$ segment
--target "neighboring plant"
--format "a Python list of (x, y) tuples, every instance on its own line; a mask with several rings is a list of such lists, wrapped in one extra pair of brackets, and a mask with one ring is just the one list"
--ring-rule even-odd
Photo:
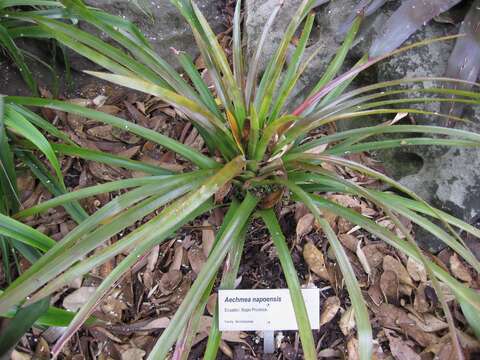
[[(7, 132), (22, 136), (41, 149), (31, 136), (16, 130), (12, 118), (25, 111), (24, 106), (41, 107), (83, 116), (135, 134), (174, 152), (191, 163), (193, 170), (178, 175), (151, 165), (77, 147), (62, 133), (48, 123), (35, 123), (32, 115), (22, 117), (61, 141), (47, 145), (57, 152), (143, 171), (153, 176), (114, 181), (62, 194), (28, 209), (21, 210), (12, 217), (0, 216), (0, 234), (36, 248), (44, 254), (0, 295), (0, 314), (15, 306), (33, 304), (119, 254), (128, 254), (108, 275), (76, 315), (51, 351), (57, 356), (66, 342), (78, 330), (109, 291), (150, 249), (171, 237), (186, 223), (220, 205), (228, 209), (210, 255), (185, 298), (149, 355), (149, 359), (165, 359), (178, 338), (175, 358), (187, 358), (202, 314), (222, 264), (228, 258), (220, 288), (234, 288), (249, 223), (255, 216), (262, 219), (272, 238), (292, 297), (305, 359), (317, 359), (316, 350), (293, 261), (273, 207), (285, 197), (304, 203), (314, 216), (327, 239), (342, 273), (354, 310), (361, 360), (372, 358), (372, 331), (368, 310), (347, 254), (322, 212), (334, 213), (359, 226), (425, 266), (443, 308), (456, 352), (461, 353), (450, 310), (440, 289), (440, 283), (447, 285), (457, 299), (470, 326), (480, 336), (480, 295), (457, 280), (423, 253), (398, 217), (403, 216), (436, 236), (479, 272), (480, 263), (456, 232), (461, 230), (480, 238), (480, 230), (430, 206), (408, 189), (374, 169), (343, 157), (353, 153), (410, 145), (480, 146), (480, 134), (434, 126), (399, 125), (392, 122), (321, 136), (314, 130), (337, 121), (375, 115), (390, 116), (399, 113), (410, 113), (460, 121), (459, 117), (410, 108), (408, 104), (455, 101), (460, 104), (480, 104), (479, 92), (436, 86), (415, 90), (401, 86), (425, 81), (479, 87), (472, 82), (443, 78), (416, 78), (377, 83), (347, 92), (347, 87), (359, 73), (389, 56), (437, 41), (450, 40), (452, 36), (426, 40), (377, 57), (365, 57), (349, 71), (337, 77), (361, 24), (362, 11), (355, 19), (335, 57), (307, 99), (289, 113), (289, 96), (310, 60), (303, 57), (314, 21), (314, 14), (309, 14), (315, 0), (304, 0), (293, 17), (276, 52), (261, 75), (259, 61), (271, 26), (281, 6), (276, 6), (267, 22), (252, 59), (248, 60), (242, 50), (241, 1), (237, 2), (233, 25), (232, 66), (209, 25), (192, 0), (172, 0), (190, 25), (214, 86), (211, 92), (187, 54), (179, 51), (178, 58), (186, 76), (182, 76), (156, 54), (143, 36), (132, 26), (116, 26), (115, 17), (87, 7), (79, 0), (64, 0), (62, 8), (69, 16), (90, 23), (119, 46), (114, 46), (74, 26), (37, 12), (13, 11), (7, 13), (9, 19), (16, 19), (30, 33), (52, 38), (112, 72), (88, 72), (93, 76), (158, 97), (185, 115), (199, 131), (210, 151), (205, 154), (148, 128), (90, 108), (51, 99), (6, 96), (4, 116)], [(86, 219), (77, 219), (78, 226), (58, 242), (23, 224), (21, 220), (57, 206), (72, 207), (78, 199), (121, 189), (133, 189), (115, 198)], [(372, 202), (388, 216), (402, 232), (404, 238), (355, 211), (333, 202), (323, 195), (332, 192), (359, 196)], [(403, 195), (377, 190), (344, 179), (329, 169), (332, 165), (380, 180)], [(215, 317), (204, 359), (215, 359), (220, 341), (220, 334)], [(151, 213), (156, 213), (150, 220), (113, 243), (106, 241)], [(55, 159), (42, 149), (57, 174), (44, 182), (53, 181), (65, 192)], [(303, 29), (290, 62), (286, 63), (288, 48), (302, 23)], [(381, 134), (424, 134), (397, 140), (375, 140)], [(228, 186), (235, 188), (220, 199), (221, 205), (213, 203), (214, 194), (224, 193)], [(19, 148), (28, 149), (29, 143), (11, 139)], [(43, 0), (43, 5), (59, 8), (58, 2)], [(405, 97), (416, 93), (418, 98)]]

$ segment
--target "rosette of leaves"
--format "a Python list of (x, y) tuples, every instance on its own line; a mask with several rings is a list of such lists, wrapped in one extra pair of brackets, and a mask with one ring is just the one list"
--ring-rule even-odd
[[(58, 355), (66, 341), (77, 331), (108, 292), (151, 249), (175, 234), (184, 224), (220, 205), (228, 209), (210, 255), (185, 298), (149, 355), (149, 359), (165, 359), (175, 344), (175, 358), (187, 358), (199, 321), (223, 263), (227, 260), (220, 288), (234, 288), (249, 223), (254, 217), (262, 218), (275, 246), (288, 284), (298, 324), (305, 359), (317, 359), (314, 340), (301, 294), (298, 276), (271, 200), (289, 197), (305, 204), (323, 230), (342, 273), (354, 312), (361, 360), (372, 359), (372, 330), (368, 310), (347, 254), (322, 212), (327, 211), (342, 217), (368, 231), (424, 266), (442, 304), (456, 351), (461, 353), (451, 314), (440, 288), (440, 283), (448, 286), (457, 299), (470, 326), (479, 334), (480, 295), (457, 280), (423, 253), (398, 217), (403, 216), (435, 235), (478, 272), (480, 263), (458, 234), (461, 230), (480, 238), (480, 230), (431, 206), (409, 190), (382, 173), (349, 159), (347, 154), (410, 145), (480, 146), (480, 134), (437, 126), (403, 125), (392, 122), (321, 136), (317, 129), (340, 120), (352, 120), (371, 115), (389, 117), (399, 113), (423, 114), (441, 119), (464, 120), (454, 115), (433, 113), (409, 105), (419, 103), (455, 101), (460, 104), (480, 104), (479, 92), (444, 85), (467, 85), (478, 89), (478, 84), (464, 80), (445, 78), (413, 78), (377, 83), (350, 90), (351, 81), (364, 70), (395, 54), (433, 42), (451, 40), (454, 36), (430, 39), (374, 57), (365, 56), (347, 72), (339, 73), (364, 16), (362, 11), (356, 16), (338, 52), (312, 91), (301, 104), (290, 111), (289, 96), (310, 60), (304, 54), (315, 17), (310, 11), (317, 1), (304, 0), (294, 15), (277, 50), (264, 71), (260, 71), (259, 61), (272, 24), (281, 6), (275, 8), (266, 24), (254, 54), (249, 58), (242, 50), (241, 1), (237, 2), (233, 25), (231, 63), (201, 12), (192, 0), (172, 0), (191, 27), (213, 85), (210, 89), (187, 54), (178, 51), (178, 59), (184, 71), (183, 77), (154, 52), (148, 42), (134, 26), (102, 12), (85, 6), (81, 0), (63, 0), (62, 5), (69, 16), (93, 25), (111, 39), (107, 42), (64, 21), (60, 15), (53, 18), (37, 12), (12, 11), (7, 14), (32, 33), (52, 38), (103, 67), (107, 72), (88, 72), (93, 76), (160, 98), (183, 114), (198, 129), (208, 149), (204, 153), (148, 128), (93, 109), (55, 100), (27, 97), (6, 96), (4, 117), (11, 118), (28, 107), (41, 107), (79, 115), (132, 133), (168, 149), (192, 164), (192, 171), (173, 173), (157, 167), (100, 153), (93, 153), (69, 143), (57, 129), (34, 123), (30, 116), (25, 118), (57, 140), (49, 142), (56, 152), (105, 162), (130, 169), (141, 169), (152, 176), (115, 181), (57, 195), (52, 199), (0, 219), (0, 233), (38, 249), (43, 254), (0, 295), (0, 312), (35, 303), (117, 255), (128, 254), (112, 271), (78, 312), (52, 350), (54, 355)], [(22, 219), (58, 206), (69, 207), (81, 198), (121, 189), (128, 190), (85, 219), (58, 243), (22, 223)], [(369, 200), (381, 209), (403, 233), (402, 237), (353, 210), (331, 201), (324, 195), (331, 192), (350, 194)], [(397, 192), (381, 191), (344, 179), (330, 170), (332, 165), (359, 173), (384, 183)], [(214, 319), (204, 359), (215, 359), (220, 341), (220, 333)], [(110, 245), (105, 242), (150, 213), (155, 213), (150, 220)], [(229, 184), (236, 189), (219, 204), (213, 203), (214, 195)], [(287, 64), (288, 48), (300, 27), (301, 32), (293, 55)], [(426, 82), (436, 84), (419, 90), (410, 89), (404, 85)], [(378, 140), (376, 134), (402, 134), (402, 139)], [(61, 177), (49, 180), (60, 186)], [(6, 123), (6, 132), (15, 130)]]

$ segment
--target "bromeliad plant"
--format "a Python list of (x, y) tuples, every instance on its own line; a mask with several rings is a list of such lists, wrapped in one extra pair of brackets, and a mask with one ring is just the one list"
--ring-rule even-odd
[[(348, 159), (347, 154), (410, 145), (480, 146), (480, 134), (434, 126), (400, 125), (391, 122), (322, 136), (316, 130), (335, 121), (376, 115), (385, 116), (405, 112), (461, 121), (461, 118), (410, 108), (408, 104), (453, 101), (460, 104), (480, 104), (480, 93), (443, 86), (450, 84), (466, 84), (478, 88), (479, 84), (447, 78), (414, 78), (379, 83), (346, 91), (351, 82), (360, 72), (388, 57), (432, 42), (449, 40), (454, 36), (426, 40), (377, 57), (364, 57), (349, 71), (338, 75), (362, 21), (363, 13), (358, 14), (336, 55), (315, 87), (302, 103), (291, 111), (290, 94), (310, 61), (303, 57), (315, 17), (310, 12), (316, 1), (303, 0), (292, 19), (277, 50), (260, 77), (260, 57), (271, 26), (281, 6), (276, 6), (266, 24), (254, 54), (249, 60), (242, 50), (241, 1), (237, 2), (233, 25), (232, 65), (203, 15), (192, 0), (172, 0), (190, 25), (214, 86), (211, 90), (199, 74), (191, 58), (183, 52), (176, 53), (186, 76), (179, 74), (154, 52), (146, 40), (133, 25), (116, 22), (115, 17), (87, 7), (79, 0), (63, 0), (61, 4), (55, 1), (42, 1), (42, 6), (52, 6), (52, 11), (12, 11), (7, 14), (24, 32), (54, 39), (105, 68), (108, 72), (88, 72), (93, 76), (158, 97), (183, 113), (197, 128), (208, 148), (208, 154), (202, 153), (175, 140), (139, 125), (93, 109), (55, 100), (8, 96), (4, 98), (7, 131), (16, 132), (10, 120), (28, 106), (41, 107), (83, 116), (135, 134), (164, 147), (190, 162), (194, 170), (179, 174), (139, 162), (79, 148), (52, 126), (33, 122), (32, 117), (23, 117), (60, 140), (50, 145), (57, 153), (99, 161), (152, 174), (145, 177), (115, 181), (66, 193), (62, 190), (52, 199), (18, 212), (12, 217), (0, 216), (0, 233), (37, 248), (43, 254), (0, 295), (0, 312), (35, 303), (77, 278), (119, 254), (128, 254), (103, 281), (94, 294), (75, 316), (68, 328), (52, 350), (57, 356), (65, 343), (81, 326), (114, 285), (150, 250), (170, 237), (186, 223), (220, 205), (229, 209), (209, 257), (185, 298), (151, 352), (149, 359), (165, 359), (177, 340), (174, 356), (178, 359), (187, 357), (202, 314), (222, 264), (226, 261), (220, 288), (232, 288), (235, 283), (249, 222), (255, 217), (262, 218), (276, 248), (292, 297), (305, 359), (316, 359), (316, 351), (296, 271), (271, 201), (262, 200), (290, 196), (306, 205), (322, 228), (342, 272), (354, 310), (361, 360), (372, 359), (372, 331), (368, 311), (352, 267), (341, 243), (323, 215), (325, 211), (344, 217), (425, 266), (442, 305), (457, 353), (462, 354), (449, 309), (440, 290), (440, 283), (447, 285), (455, 296), (472, 328), (480, 336), (480, 295), (455, 279), (449, 273), (425, 256), (398, 217), (403, 216), (435, 235), (479, 272), (480, 264), (458, 234), (461, 230), (480, 238), (480, 230), (430, 206), (409, 190), (380, 172)], [(84, 219), (78, 219), (78, 226), (58, 242), (21, 223), (22, 219), (58, 206), (71, 207), (78, 199), (121, 189), (130, 189)], [(404, 234), (402, 238), (363, 215), (329, 200), (324, 194), (333, 192), (350, 194), (367, 199), (383, 210)], [(352, 170), (383, 182), (401, 194), (372, 189), (342, 178), (324, 164)], [(68, 17), (89, 23), (111, 38), (108, 43), (59, 19)], [(160, 210), (152, 219), (111, 245), (105, 245), (107, 240), (151, 213)], [(217, 324), (214, 320), (204, 359), (215, 359), (220, 340)], [(287, 64), (287, 50), (297, 30), (304, 25), (293, 56)], [(214, 194), (230, 185), (236, 189), (219, 204), (213, 202)], [(424, 134), (420, 137), (403, 137), (399, 140), (377, 140), (380, 134)], [(414, 91), (404, 86), (429, 80), (439, 84)], [(61, 187), (61, 173), (48, 179)], [(56, 160), (47, 158), (53, 166)], [(14, 25), (8, 31), (15, 33)]]

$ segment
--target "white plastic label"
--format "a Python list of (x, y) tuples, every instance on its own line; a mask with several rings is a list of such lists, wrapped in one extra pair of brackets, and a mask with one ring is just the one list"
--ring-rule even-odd
[[(219, 312), (219, 327), (220, 331), (259, 331), (294, 330), (298, 330), (298, 326), (296, 320), (290, 294), (288, 289), (262, 289), (260, 290), (219, 290), (218, 296)], [(320, 312), (319, 295), (319, 289), (314, 288), (312, 289), (301, 289), (304, 299), (310, 324), (312, 329), (319, 329)]]

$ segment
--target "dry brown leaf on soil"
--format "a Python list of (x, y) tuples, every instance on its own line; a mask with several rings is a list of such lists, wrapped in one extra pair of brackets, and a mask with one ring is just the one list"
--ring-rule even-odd
[(395, 332), (385, 329), (384, 331), (386, 335), (389, 342), (391, 352), (394, 357), (398, 360), (421, 360), (421, 357), (403, 340), (399, 337), (397, 337)]
[(217, 293), (214, 293), (210, 295), (207, 303), (206, 306), (208, 313), (213, 316), (215, 312), (215, 310), (217, 303), (217, 297), (218, 299)]
[(371, 269), (369, 265), (369, 263), (363, 250), (361, 247), (361, 243), (360, 241), (357, 243), (356, 254), (366, 274), (369, 275), (371, 274)]
[(376, 311), (376, 316), (381, 326), (389, 329), (400, 330), (410, 338), (414, 340), (419, 344), (425, 347), (430, 345), (438, 341), (438, 337), (432, 333), (425, 332), (418, 327), (416, 323), (405, 310), (390, 304), (382, 304)]
[(387, 303), (394, 304), (398, 304), (399, 288), (399, 281), (397, 276), (395, 272), (388, 270), (383, 272), (380, 278), (380, 288), (385, 299)]
[(355, 328), (355, 319), (354, 314), (353, 307), (349, 307), (342, 315), (339, 322), (339, 326), (343, 334), (346, 336)]
[(146, 354), (147, 353), (143, 350), (138, 348), (129, 348), (129, 349), (121, 351), (121, 359), (124, 360), (143, 360), (143, 359)]
[(221, 340), (219, 346), (219, 347), (223, 354), (225, 354), (228, 358), (232, 359), (234, 358), (234, 354), (232, 349), (230, 347), (225, 341)]
[(430, 309), (430, 305), (428, 301), (427, 300), (425, 293), (426, 285), (422, 283), (418, 287), (415, 292), (415, 297), (413, 305), (414, 310), (419, 313), (425, 313), (429, 311)]
[(181, 271), (177, 270), (169, 270), (167, 273), (163, 274), (160, 280), (159, 284), (159, 288), (163, 296), (164, 295), (168, 295), (170, 294), (178, 287), (182, 280), (183, 276)]
[(162, 329), (166, 328), (169, 324), (170, 323), (170, 319), (166, 317), (162, 317), (153, 320), (149, 322), (140, 328), (139, 330), (147, 330)]
[(416, 316), (412, 315), (408, 316), (413, 319), (420, 330), (427, 332), (435, 332), (443, 330), (448, 328), (448, 324), (445, 322), (439, 319), (435, 316), (433, 314), (427, 313), (420, 318)]
[(321, 326), (329, 322), (335, 317), (338, 312), (340, 308), (340, 299), (336, 296), (331, 296), (324, 301), (324, 304), (321, 312), (320, 319), (320, 326)]
[(298, 241), (305, 235), (311, 232), (312, 231), (315, 219), (312, 213), (307, 213), (298, 220), (296, 227), (296, 231), (297, 241)]
[(450, 264), (450, 268), (454, 276), (460, 280), (469, 283), (473, 282), (472, 281), (472, 277), (470, 273), (470, 272), (466, 266), (461, 260), (456, 253), (453, 253), (450, 258), (449, 260)]
[(75, 312), (87, 302), (94, 293), (96, 291), (96, 287), (81, 287), (65, 297), (62, 304), (65, 309)]
[(180, 270), (182, 265), (183, 259), (184, 250), (182, 246), (179, 244), (178, 244), (175, 246), (173, 258), (169, 269), (172, 270)]
[(358, 245), (360, 241), (353, 235), (351, 234), (339, 234), (338, 237), (341, 243), (348, 249), (353, 252), (356, 252), (357, 248)]
[(159, 257), (159, 252), (160, 248), (159, 245), (156, 245), (150, 252), (148, 256), (147, 257), (147, 271), (151, 271), (150, 272), (154, 270)]
[(192, 246), (187, 253), (187, 256), (190, 264), (193, 271), (197, 274), (200, 272), (206, 261), (206, 257), (203, 252), (199, 247), (195, 246)]
[(425, 267), (421, 264), (415, 260), (413, 258), (409, 257), (407, 263), (407, 270), (409, 274), (414, 281), (418, 281), (424, 284), (427, 280), (427, 273)]
[(348, 360), (358, 360), (360, 359), (359, 354), (359, 345), (358, 341), (355, 337), (352, 337), (348, 340), (347, 344), (347, 348)]
[(388, 255), (383, 258), (383, 267), (384, 271), (391, 271), (395, 272), (398, 278), (400, 284), (403, 284), (413, 288), (414, 284), (411, 279), (409, 274), (401, 262), (395, 258), (389, 255)]
[(213, 247), (215, 240), (215, 233), (212, 228), (210, 224), (207, 220), (205, 220), (202, 225), (203, 225), (202, 232), (202, 250), (205, 257), (207, 258), (210, 253), (210, 252)]
[(31, 355), (26, 353), (20, 352), (14, 349), (11, 354), (10, 357), (11, 360), (28, 360), (32, 359), (32, 357)]
[(329, 274), (326, 267), (323, 253), (311, 242), (307, 242), (303, 249), (303, 256), (310, 270), (320, 277), (322, 279), (327, 281), (330, 279)]

